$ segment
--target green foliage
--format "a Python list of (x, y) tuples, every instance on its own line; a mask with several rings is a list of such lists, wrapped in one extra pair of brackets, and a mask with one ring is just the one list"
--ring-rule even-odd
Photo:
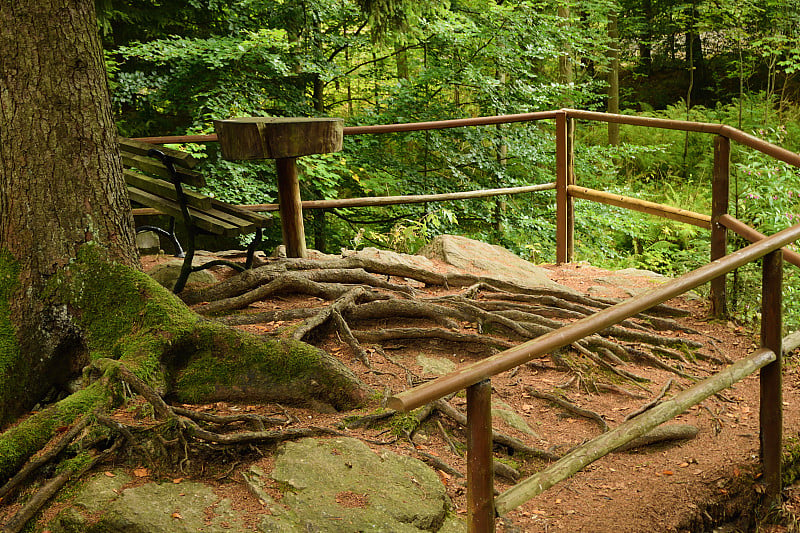
[[(441, 234), (441, 228), (445, 223), (452, 227), (457, 226), (457, 221), (452, 211), (445, 208), (441, 208), (435, 211), (430, 211), (418, 219), (404, 219), (395, 223), (388, 234), (381, 234), (370, 230), (366, 235), (372, 241), (384, 247), (403, 253), (415, 253), (425, 245), (429, 243), (433, 236)], [(356, 248), (361, 242), (360, 238), (355, 244)]]
[[(178, 1), (154, 9), (152, 0), (136, 0), (123, 5), (97, 0), (120, 131), (127, 136), (211, 132), (213, 119), (235, 116), (345, 116), (348, 125), (386, 124), (554, 109), (564, 106), (603, 109), (609, 47), (619, 47), (623, 64), (623, 112), (662, 118), (729, 124), (797, 151), (800, 147), (800, 114), (793, 104), (791, 75), (800, 67), (799, 2), (738, 0), (727, 5), (701, 0), (692, 3), (595, 0), (564, 10), (564, 3), (481, 0), (418, 3), (405, 0), (323, 0), (313, 3), (248, 1)], [(555, 173), (554, 134), (551, 121), (535, 123), (347, 137), (342, 152), (299, 159), (303, 199), (440, 193), (553, 182)], [(555, 260), (552, 192), (501, 198), (330, 211), (305, 223), (331, 249), (378, 245), (413, 252), (438, 233), (450, 232), (498, 243), (535, 262)], [(578, 123), (575, 146), (577, 184), (709, 213), (713, 136), (623, 125), (620, 146), (606, 146), (606, 124)], [(708, 261), (708, 234), (694, 227), (589, 202), (577, 201), (577, 256), (608, 267), (636, 266), (675, 276)], [(798, 221), (798, 174), (766, 157), (733, 146), (733, 213), (766, 234)], [(209, 185), (205, 192), (232, 203), (273, 203), (277, 196), (273, 162), (227, 162), (213, 144), (182, 146), (199, 156)], [(733, 291), (738, 312), (756, 317), (755, 267), (742, 269)], [(607, 22), (618, 13), (621, 43), (612, 43), (607, 34)], [(796, 299), (787, 297), (788, 324), (800, 322)], [(266, 233), (266, 248), (281, 241), (277, 225)], [(796, 294), (796, 274), (787, 274), (787, 294)], [(569, 59), (573, 79), (567, 79), (559, 58)]]

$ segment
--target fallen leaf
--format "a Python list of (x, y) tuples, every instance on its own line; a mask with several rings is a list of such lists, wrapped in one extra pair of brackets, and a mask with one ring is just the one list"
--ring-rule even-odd
[(664, 475), (673, 475), (674, 473), (673, 471), (669, 470), (665, 470), (661, 473)]
[(109, 471), (105, 471), (107, 472), (104, 472), (105, 476), (110, 477), (115, 477), (115, 474)]
[(173, 512), (171, 516), (172, 516), (173, 519), (183, 519), (182, 515), (178, 512)]
[(688, 467), (689, 465), (689, 463), (688, 462), (684, 462), (680, 464), (679, 467), (684, 468)]
[(171, 481), (175, 484), (178, 484), (182, 482), (184, 478), (176, 478)]
[(133, 470), (134, 475), (137, 477), (147, 477), (149, 474), (149, 470), (146, 468), (137, 468)]

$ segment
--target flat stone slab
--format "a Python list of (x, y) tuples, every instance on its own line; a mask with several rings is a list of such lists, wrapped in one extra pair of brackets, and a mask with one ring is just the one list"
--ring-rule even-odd
[[(594, 281), (601, 284), (596, 286), (589, 287), (587, 291), (591, 296), (603, 297), (611, 294), (614, 289), (620, 289), (629, 296), (637, 296), (673, 279), (658, 273), (647, 270), (633, 268), (621, 269), (623, 270), (614, 271), (606, 275), (595, 278)], [(682, 296), (688, 299), (699, 299), (700, 297), (695, 291), (690, 291)]]
[(530, 426), (522, 415), (521, 415), (510, 406), (503, 401), (492, 399), (491, 411), (492, 417), (501, 419), (511, 427), (521, 432), (535, 437), (541, 440), (541, 436), (534, 430)]
[[(182, 259), (158, 265), (149, 271), (148, 274), (161, 285), (166, 288), (171, 290), (178, 278), (183, 264)], [(215, 284), (218, 280), (214, 274), (207, 270), (203, 270), (190, 273), (187, 283), (192, 283)], [(194, 257), (193, 265), (202, 263), (208, 261), (206, 259)]]
[(425, 374), (444, 375), (454, 371), (457, 367), (456, 363), (448, 359), (419, 354), (416, 359), (417, 363), (422, 367), (422, 373)]

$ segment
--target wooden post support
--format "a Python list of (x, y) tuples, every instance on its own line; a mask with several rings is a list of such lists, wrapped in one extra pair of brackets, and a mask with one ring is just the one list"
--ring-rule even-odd
[[(711, 262), (727, 255), (727, 228), (720, 223), (720, 217), (728, 213), (729, 199), (730, 139), (723, 136), (717, 136), (714, 141), (714, 159), (712, 191)], [(723, 275), (711, 281), (710, 288), (711, 312), (713, 316), (720, 318), (727, 316), (726, 290), (726, 276)]]
[(491, 409), (491, 381), (487, 379), (467, 388), (467, 529), (468, 533), (493, 533), (495, 529), (495, 521)]
[(343, 118), (300, 118), (244, 117), (214, 122), (223, 157), (229, 160), (244, 160), (275, 159), (278, 173), (278, 191), (283, 237), (288, 257), (302, 258), (306, 257), (305, 235), (296, 159), (304, 155), (335, 152), (341, 150), (343, 138)]
[(303, 258), (307, 256), (306, 249), (304, 225), (297, 169), (296, 164), (296, 158), (288, 157), (276, 159), (280, 213), (282, 225), (282, 235), (287, 257), (298, 258)]
[(574, 199), (570, 192), (570, 186), (576, 185), (576, 178), (574, 170), (575, 132), (575, 120), (569, 117), (567, 120), (567, 209), (567, 244), (566, 249), (567, 253), (566, 262), (572, 262), (574, 259), (574, 235), (575, 227), (574, 204)]
[(782, 378), (782, 252), (778, 250), (767, 255), (763, 258), (762, 287), (761, 346), (776, 353), (776, 360), (760, 370), (760, 450), (763, 469), (763, 482), (765, 486), (766, 507), (780, 502), (782, 469), (782, 433), (783, 425)]
[(568, 261), (569, 251), (569, 198), (568, 187), (569, 183), (568, 146), (568, 133), (567, 116), (564, 111), (557, 111), (556, 116), (556, 248), (556, 263), (564, 263)]

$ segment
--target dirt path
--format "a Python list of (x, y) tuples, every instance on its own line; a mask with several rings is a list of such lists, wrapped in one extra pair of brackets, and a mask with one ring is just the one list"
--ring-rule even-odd
[[(689, 441), (654, 446), (612, 454), (498, 520), (499, 532), (580, 532), (702, 531), (710, 524), (733, 518), (758, 495), (758, 378), (751, 376), (724, 393), (679, 416), (674, 422), (696, 425), (700, 430), (697, 437)], [(547, 401), (533, 397), (524, 390), (527, 385), (548, 392), (558, 388), (572, 403), (600, 414), (611, 427), (656, 396), (669, 380), (674, 380), (668, 396), (691, 384), (690, 380), (650, 367), (637, 367), (636, 373), (651, 380), (638, 389), (626, 383), (620, 388), (632, 394), (590, 391), (569, 382), (569, 375), (543, 360), (541, 364), (527, 365), (493, 378), (493, 399), (521, 415), (536, 435), (529, 434), (495, 417), (495, 427), (535, 447), (561, 454), (600, 433), (596, 422), (571, 414)], [(362, 379), (386, 395), (407, 389), (407, 375), (429, 378), (421, 363), (421, 355), (460, 364), (472, 361), (486, 352), (438, 340), (394, 342), (384, 346), (384, 355), (370, 351), (371, 368), (366, 367), (335, 334), (317, 339), (317, 344), (349, 365)], [(392, 439), (386, 425), (350, 431), (352, 435), (366, 439), (373, 447), (419, 457), (418, 451), (433, 455), (463, 474), (465, 459), (456, 452), (450, 442), (464, 443), (463, 429), (448, 418), (436, 416), (427, 420), (412, 437)], [(680, 298), (667, 303), (692, 311), (692, 317), (680, 319), (681, 323), (698, 331), (703, 335), (682, 335), (704, 342), (703, 352), (718, 358), (739, 359), (754, 349), (758, 334), (729, 323), (707, 320), (704, 300)], [(579, 291), (621, 298), (634, 289), (653, 287), (652, 278), (631, 276), (624, 282), (603, 280), (611, 273), (583, 264), (546, 267), (552, 280)], [(800, 428), (797, 367), (788, 359), (785, 378), (785, 438), (796, 437)], [(250, 311), (319, 306), (322, 300), (299, 295), (280, 295), (250, 305)], [(497, 457), (527, 476), (547, 465), (542, 461), (498, 452)], [(337, 425), (345, 416), (289, 408), (298, 422)], [(441, 472), (458, 513), (465, 515), (465, 491), (462, 478)], [(704, 378), (723, 366), (699, 359), (691, 362), (692, 371)], [(241, 327), (257, 334), (267, 334), (287, 324), (265, 323)], [(222, 404), (208, 408), (217, 412), (271, 408)], [(446, 291), (416, 286), (416, 290), (439, 296)], [(356, 415), (374, 412), (380, 407), (378, 400)], [(501, 492), (512, 484), (498, 477), (496, 487)], [(457, 395), (451, 403), (463, 409), (465, 400)], [(165, 259), (144, 258), (145, 267)]]

